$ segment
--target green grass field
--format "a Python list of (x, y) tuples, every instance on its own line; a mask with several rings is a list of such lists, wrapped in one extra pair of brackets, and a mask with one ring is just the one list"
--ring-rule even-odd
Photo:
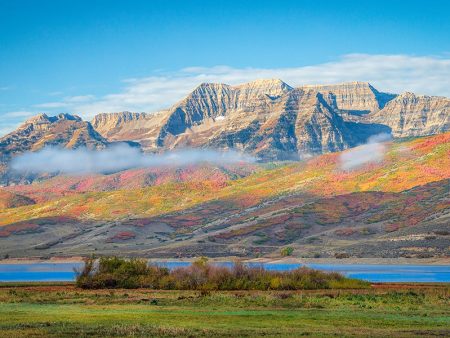
[(9, 285), (0, 286), (0, 337), (69, 337), (178, 336), (256, 337), (265, 336), (375, 336), (379, 337), (450, 336), (450, 285), (422, 286), (384, 285), (362, 290), (318, 290), (289, 292), (247, 291), (201, 293), (190, 291), (116, 290), (80, 290), (71, 285)]

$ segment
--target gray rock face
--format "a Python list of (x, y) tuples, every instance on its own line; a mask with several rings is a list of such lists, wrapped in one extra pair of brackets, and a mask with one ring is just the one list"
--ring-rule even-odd
[(109, 142), (97, 132), (89, 122), (83, 121), (80, 117), (68, 114), (60, 114), (51, 118), (45, 114), (41, 114), (27, 120), (16, 130), (0, 138), (0, 152), (3, 154), (12, 154), (21, 153), (27, 151), (35, 151), (47, 146), (60, 146), (68, 148), (76, 148), (82, 146), (92, 149), (100, 149), (105, 147)]
[(407, 92), (400, 95), (386, 105), (382, 110), (373, 113), (369, 115), (367, 121), (375, 123), (380, 123), (390, 127), (394, 137), (422, 136), (436, 134), (450, 130), (450, 99), (444, 97), (422, 96), (418, 96), (412, 93)]
[(305, 86), (302, 88), (312, 89), (324, 94), (331, 93), (335, 98), (336, 106), (339, 110), (347, 112), (351, 114), (358, 115), (371, 112), (375, 112), (383, 108), (386, 104), (388, 102), (393, 99), (396, 95), (394, 94), (383, 93), (378, 91), (367, 82), (352, 82), (333, 85), (311, 85)]
[(98, 133), (110, 141), (135, 141), (141, 144), (142, 147), (146, 149), (154, 149), (156, 144), (156, 139), (160, 131), (161, 127), (168, 117), (166, 112), (158, 112), (149, 114), (143, 113), (120, 112), (118, 113), (104, 113), (96, 115), (92, 120), (91, 123)]

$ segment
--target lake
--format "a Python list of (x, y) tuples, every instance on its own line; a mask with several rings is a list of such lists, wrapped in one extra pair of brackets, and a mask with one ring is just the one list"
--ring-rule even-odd
[[(358, 264), (306, 264), (306, 266), (319, 270), (340, 272), (349, 277), (362, 279), (373, 282), (450, 282), (450, 266), (446, 265), (380, 265)], [(83, 263), (34, 263), (30, 264), (0, 264), (0, 282), (14, 282), (21, 281), (28, 282), (51, 281), (73, 281), (75, 278), (74, 268), (80, 268)], [(262, 266), (269, 270), (291, 270), (300, 267), (302, 264), (256, 263), (248, 263), (249, 266)], [(187, 266), (191, 263), (185, 262), (174, 261), (161, 263), (159, 264), (165, 266), (171, 269), (183, 266)], [(217, 265), (231, 266), (232, 262), (222, 262)]]

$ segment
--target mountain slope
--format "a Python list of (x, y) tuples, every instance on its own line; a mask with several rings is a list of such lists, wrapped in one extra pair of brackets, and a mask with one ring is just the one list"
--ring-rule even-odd
[(16, 185), (3, 188), (10, 192), (26, 196), (38, 202), (43, 202), (60, 198), (65, 196), (76, 195), (81, 193), (107, 191), (122, 190), (126, 189), (128, 190), (160, 185), (171, 183), (208, 181), (220, 188), (228, 184), (228, 181), (245, 177), (263, 168), (257, 165), (242, 163), (243, 164), (225, 165), (217, 166), (212, 164), (204, 163), (205, 164), (191, 165), (179, 168), (166, 166), (167, 167), (145, 168), (131, 169), (111, 174), (98, 174), (67, 176), (60, 175), (44, 180), (30, 184)]
[[(450, 170), (450, 133), (400, 142), (387, 143), (388, 150), (382, 162), (365, 165), (351, 171), (340, 170), (340, 153), (326, 154), (306, 161), (259, 171), (249, 176), (218, 186), (211, 180), (174, 182), (138, 189), (82, 193), (29, 206), (2, 210), (0, 242), (1, 253), (37, 255), (44, 254), (68, 255), (93, 252), (111, 254), (117, 251), (128, 254), (164, 257), (199, 255), (222, 256), (235, 255), (251, 257), (260, 254), (276, 254), (280, 245), (290, 244), (305, 255), (317, 254), (327, 257), (342, 253), (367, 257), (379, 257), (397, 254), (408, 255), (428, 254), (437, 257), (449, 254), (445, 227), (450, 217), (448, 201)], [(27, 250), (18, 251), (13, 245), (18, 235)], [(364, 252), (364, 242), (371, 248)]]
[(28, 197), (8, 191), (0, 189), (0, 209), (5, 209), (18, 207), (22, 206), (35, 204), (34, 200)]

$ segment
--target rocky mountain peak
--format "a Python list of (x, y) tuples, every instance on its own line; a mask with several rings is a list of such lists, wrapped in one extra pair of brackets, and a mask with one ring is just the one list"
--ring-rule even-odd
[(253, 81), (233, 87), (233, 89), (239, 92), (239, 96), (245, 100), (252, 99), (261, 96), (266, 96), (272, 99), (278, 98), (293, 89), (291, 87), (281, 80), (277, 79), (262, 79)]
[(416, 102), (421, 101), (428, 101), (432, 100), (443, 101), (448, 101), (449, 99), (445, 97), (436, 96), (420, 95), (410, 92), (407, 91), (400, 94), (393, 101), (399, 102), (416, 101)]
[(230, 86), (226, 84), (221, 83), (205, 82), (197, 86), (193, 91), (194, 92), (198, 91), (199, 90), (219, 90), (228, 89)]
[(55, 116), (49, 116), (45, 113), (41, 113), (30, 118), (25, 121), (22, 126), (31, 125), (29, 124), (34, 125), (52, 123), (63, 120), (73, 121), (77, 121), (80, 122), (83, 120), (79, 116), (66, 113), (61, 113)]
[(50, 122), (49, 119), (48, 115), (44, 113), (42, 113), (31, 117), (24, 122), (23, 125), (40, 123), (45, 122)]
[(238, 85), (232, 87), (235, 89), (242, 90), (250, 90), (273, 91), (281, 91), (286, 92), (293, 89), (287, 84), (283, 81), (279, 79), (259, 79), (253, 81)]
[[(56, 115), (53, 120), (55, 121), (60, 120), (80, 121), (82, 121), (81, 117), (77, 116), (79, 115), (74, 115), (66, 113), (61, 113), (57, 115)], [(50, 118), (51, 120), (53, 119), (51, 118)]]
[(181, 104), (191, 104), (196, 101), (201, 101), (208, 100), (212, 97), (219, 97), (223, 95), (227, 95), (230, 90), (230, 86), (226, 84), (216, 83), (203, 83), (198, 86), (180, 102), (174, 106), (178, 106)]
[(4, 155), (12, 155), (28, 151), (33, 151), (38, 150), (46, 146), (63, 146), (69, 148), (76, 148), (81, 146), (85, 146), (89, 148), (104, 148), (108, 142), (94, 129), (90, 123), (82, 120), (79, 116), (68, 114), (61, 114), (49, 117), (47, 114), (40, 114), (27, 120), (21, 127), (5, 136), (0, 139), (0, 152)]

